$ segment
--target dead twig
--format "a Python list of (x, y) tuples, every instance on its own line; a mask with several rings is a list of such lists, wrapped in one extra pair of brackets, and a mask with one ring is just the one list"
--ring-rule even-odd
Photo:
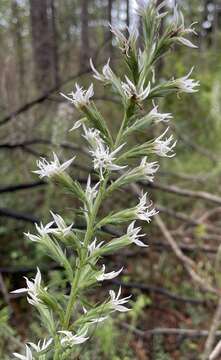
[[(202, 360), (206, 360), (211, 359), (210, 355), (212, 351), (214, 343), (216, 336), (217, 329), (219, 328), (221, 321), (221, 295), (213, 318), (211, 326), (209, 332), (207, 340), (206, 340), (204, 352), (202, 356)], [(214, 357), (213, 358), (214, 360)]]

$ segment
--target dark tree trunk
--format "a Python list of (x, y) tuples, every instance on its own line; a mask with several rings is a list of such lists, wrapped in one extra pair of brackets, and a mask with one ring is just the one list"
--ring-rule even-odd
[(126, 0), (126, 24), (129, 28), (130, 22), (130, 0)]
[(22, 24), (20, 15), (20, 10), (19, 8), (16, 0), (12, 0), (11, 4), (12, 20), (12, 31), (14, 48), (16, 53), (16, 62), (18, 85), (18, 90), (19, 98), (18, 98), (21, 104), (23, 102), (26, 96), (25, 89), (25, 70), (24, 49), (22, 35)]
[(54, 7), (53, 0), (30, 0), (30, 17), (31, 23), (32, 43), (34, 62), (35, 80), (38, 91), (39, 90), (42, 92), (46, 91), (51, 87), (55, 85), (58, 80), (58, 62), (56, 42), (56, 37), (54, 11), (55, 11)]
[(112, 25), (112, 14), (113, 0), (108, 0), (107, 9), (107, 19), (108, 25), (105, 34), (105, 41), (108, 43), (109, 55), (111, 58), (113, 51), (112, 40), (113, 38), (111, 30), (110, 32), (109, 24)]
[(60, 80), (59, 71), (59, 63), (58, 48), (57, 43), (58, 45), (58, 39), (56, 23), (56, 8), (54, 2), (54, 0), (48, 0), (48, 4), (50, 12), (50, 24), (51, 30), (50, 28), (51, 36), (51, 65), (53, 81), (53, 85), (58, 85)]
[(89, 1), (87, 0), (81, 0), (81, 39), (80, 58), (80, 66), (81, 70), (86, 70), (89, 65), (89, 59), (90, 55), (89, 46), (89, 23), (88, 25), (89, 20), (88, 9)]

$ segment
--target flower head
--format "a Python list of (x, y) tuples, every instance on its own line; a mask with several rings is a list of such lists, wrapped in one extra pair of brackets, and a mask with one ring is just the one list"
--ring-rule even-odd
[(76, 108), (80, 110), (83, 107), (88, 105), (90, 101), (90, 98), (94, 95), (93, 84), (91, 84), (89, 88), (86, 90), (85, 90), (76, 83), (75, 88), (76, 86), (76, 90), (74, 91), (73, 91), (67, 95), (61, 93), (61, 95), (70, 101), (74, 104)]
[(95, 170), (99, 170), (101, 178), (102, 180), (103, 176), (103, 172), (106, 170), (114, 171), (118, 171), (126, 167), (127, 166), (120, 166), (113, 163), (116, 159), (115, 155), (120, 151), (125, 144), (120, 145), (118, 148), (111, 152), (110, 153), (110, 149), (101, 142), (100, 141), (95, 149), (90, 150), (90, 154), (91, 153), (93, 158), (94, 168)]
[(141, 170), (143, 176), (145, 176), (146, 180), (150, 181), (151, 183), (154, 179), (154, 176), (153, 176), (157, 171), (159, 168), (159, 164), (156, 162), (147, 162), (147, 157), (143, 157), (143, 159), (141, 161), (139, 168), (139, 170)]
[(151, 202), (148, 206), (147, 203), (147, 193), (145, 193), (140, 199), (140, 201), (138, 205), (136, 207), (136, 214), (137, 218), (141, 220), (146, 221), (149, 223), (151, 221), (151, 217), (157, 214), (158, 214), (158, 210), (157, 212), (154, 208), (149, 210), (149, 209), (152, 205), (152, 203)]
[(87, 180), (86, 190), (85, 191), (86, 197), (88, 201), (88, 202), (92, 204), (97, 195), (98, 190), (97, 189), (98, 187), (100, 182), (97, 182), (92, 188), (91, 183), (91, 178), (90, 173)]
[(178, 10), (178, 5), (174, 6), (174, 12), (173, 21), (175, 28), (175, 33), (177, 33), (176, 39), (177, 41), (178, 42), (188, 47), (193, 48), (197, 48), (197, 46), (195, 45), (189, 40), (182, 36), (190, 34), (198, 35), (193, 27), (196, 23), (193, 23), (189, 26), (191, 27), (186, 28), (184, 22), (184, 17), (181, 11)]
[(176, 87), (177, 88), (179, 92), (192, 93), (197, 92), (198, 90), (199, 85), (199, 81), (195, 81), (194, 79), (189, 78), (192, 73), (193, 69), (193, 67), (186, 76), (176, 79), (172, 81), (172, 85)]
[(105, 82), (113, 81), (112, 80), (114, 75), (113, 72), (110, 67), (110, 57), (107, 62), (103, 67), (102, 72), (102, 74), (97, 71), (93, 63), (91, 58), (90, 60), (90, 64), (91, 68), (94, 73), (93, 77), (100, 81)]
[(42, 351), (45, 351), (50, 345), (53, 341), (53, 339), (51, 338), (47, 341), (45, 338), (41, 344), (41, 341), (37, 342), (39, 343), (37, 344), (31, 342), (27, 343), (38, 353)]
[(33, 360), (33, 358), (32, 353), (30, 349), (26, 344), (26, 354), (24, 355), (22, 355), (18, 353), (13, 353), (13, 354), (17, 359), (24, 360)]
[(74, 335), (72, 332), (63, 330), (58, 332), (65, 336), (61, 339), (61, 343), (63, 346), (67, 345), (72, 346), (83, 343), (90, 338), (88, 337), (86, 337), (87, 331), (88, 330), (82, 331), (81, 330), (78, 334)]
[(101, 273), (97, 276), (96, 277), (97, 281), (101, 281), (108, 280), (112, 279), (116, 277), (122, 272), (123, 268), (123, 267), (119, 270), (115, 272), (115, 271), (110, 272), (105, 274), (105, 264), (104, 266), (103, 264)]
[(155, 123), (164, 122), (168, 122), (171, 118), (172, 120), (172, 114), (170, 113), (162, 113), (158, 112), (158, 106), (154, 106), (154, 108), (150, 111), (149, 116), (153, 119)]
[(60, 215), (56, 214), (54, 214), (51, 210), (50, 212), (54, 220), (53, 224), (54, 223), (55, 223), (57, 227), (56, 228), (52, 228), (50, 232), (53, 234), (64, 236), (64, 237), (70, 234), (71, 230), (73, 226), (73, 222), (71, 225), (67, 226), (64, 220)]
[(26, 293), (28, 294), (27, 299), (27, 301), (31, 304), (35, 306), (39, 305), (41, 302), (39, 295), (41, 288), (41, 273), (38, 267), (37, 270), (36, 277), (31, 280), (27, 279), (29, 278), (24, 277), (26, 281), (27, 287), (28, 288), (21, 288), (14, 291), (11, 292), (13, 293)]
[(109, 305), (110, 303), (111, 308), (113, 311), (126, 312), (130, 310), (131, 309), (129, 309), (122, 304), (124, 304), (128, 302), (131, 296), (130, 296), (120, 299), (121, 293), (121, 287), (120, 287), (118, 292), (116, 296), (116, 293), (112, 290), (109, 291), (109, 292), (111, 299)]
[(88, 245), (88, 248), (89, 256), (92, 256), (94, 252), (100, 248), (104, 242), (105, 241), (103, 241), (98, 244), (96, 244), (97, 240), (96, 237), (95, 239), (92, 243)]
[(174, 141), (172, 144), (173, 139), (173, 135), (172, 135), (164, 140), (163, 139), (169, 128), (167, 128), (164, 132), (164, 133), (159, 136), (154, 142), (154, 152), (158, 155), (162, 157), (171, 157), (175, 156), (175, 152), (174, 154), (173, 149), (176, 145), (177, 141)]
[(84, 124), (83, 126), (84, 134), (83, 136), (88, 142), (91, 146), (92, 148), (96, 148), (97, 144), (104, 143), (103, 140), (100, 135), (100, 131), (97, 129), (91, 128), (87, 128)]
[(130, 28), (127, 27), (127, 30), (129, 34), (128, 38), (126, 37), (120, 29), (111, 25), (110, 26), (110, 30), (115, 36), (118, 42), (120, 50), (124, 53), (129, 57), (130, 55), (130, 50), (135, 47), (136, 42), (139, 35), (139, 33), (136, 24), (132, 24), (134, 25)]
[(132, 81), (126, 76), (125, 75), (126, 81), (127, 82), (122, 82), (122, 88), (126, 97), (129, 99), (133, 98), (139, 102), (140, 102), (146, 99), (148, 96), (150, 92), (150, 82), (148, 85), (144, 90), (144, 83), (138, 88), (134, 85)]
[(141, 232), (141, 227), (136, 227), (135, 229), (135, 221), (134, 221), (128, 226), (127, 231), (127, 235), (132, 243), (133, 243), (141, 247), (147, 247), (149, 246), (145, 244), (138, 238), (145, 236), (144, 234), (139, 234), (140, 230)]
[(56, 154), (53, 151), (53, 155), (54, 159), (50, 162), (48, 162), (45, 158), (41, 158), (41, 159), (37, 161), (37, 165), (39, 169), (39, 170), (33, 171), (33, 173), (39, 174), (40, 178), (47, 177), (53, 177), (54, 175), (58, 175), (62, 173), (65, 169), (69, 167), (74, 160), (76, 158), (74, 157), (62, 164), (60, 162)]

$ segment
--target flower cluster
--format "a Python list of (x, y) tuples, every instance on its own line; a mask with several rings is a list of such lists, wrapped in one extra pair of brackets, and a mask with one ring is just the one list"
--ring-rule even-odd
[[(111, 25), (111, 30), (128, 66), (128, 75), (119, 76), (110, 68), (110, 58), (99, 73), (91, 59), (90, 63), (94, 78), (112, 87), (119, 97), (124, 115), (117, 134), (111, 132), (107, 123), (93, 101), (94, 88), (92, 83), (87, 90), (77, 84), (73, 91), (63, 96), (74, 105), (83, 117), (75, 123), (71, 130), (81, 130), (83, 139), (88, 145), (87, 155), (91, 158), (93, 170), (82, 183), (74, 180), (71, 175), (66, 173), (67, 168), (74, 162), (75, 156), (62, 164), (54, 152), (52, 161), (42, 158), (37, 163), (38, 169), (33, 172), (41, 178), (46, 178), (77, 198), (80, 203), (79, 213), (83, 226), (79, 228), (76, 220), (66, 223), (62, 216), (51, 211), (52, 220), (47, 224), (35, 224), (37, 234), (25, 233), (26, 237), (40, 247), (64, 270), (63, 277), (70, 292), (61, 293), (61, 286), (58, 294), (54, 286), (43, 287), (41, 273), (38, 267), (35, 278), (29, 279), (25, 277), (26, 287), (13, 291), (13, 293), (26, 293), (28, 302), (36, 308), (48, 335), (43, 341), (26, 343), (25, 354), (13, 353), (14, 357), (21, 360), (48, 359), (68, 359), (79, 356), (79, 346), (89, 340), (93, 331), (93, 326), (105, 321), (116, 311), (124, 313), (130, 310), (128, 303), (132, 297), (119, 288), (117, 292), (110, 290), (107, 299), (100, 298), (95, 306), (86, 299), (89, 288), (116, 277), (123, 273), (123, 267), (114, 270), (106, 271), (106, 264), (100, 264), (103, 257), (117, 252), (127, 246), (147, 247), (145, 235), (141, 233), (141, 226), (135, 225), (141, 221), (147, 224), (158, 214), (146, 192), (140, 195), (139, 202), (131, 207), (116, 211), (112, 210), (104, 216), (101, 210), (105, 201), (113, 193), (128, 187), (137, 182), (144, 185), (148, 182), (153, 182), (159, 167), (157, 157), (174, 157), (176, 142), (172, 135), (168, 136), (168, 127), (156, 139), (148, 139), (147, 134), (148, 127), (158, 125), (164, 126), (173, 118), (170, 113), (160, 112), (157, 98), (173, 93), (195, 93), (198, 88), (198, 82), (190, 78), (192, 71), (183, 77), (158, 83), (155, 74), (155, 64), (174, 44), (179, 43), (192, 48), (196, 46), (184, 36), (195, 33), (192, 27), (185, 28), (182, 14), (175, 6), (173, 19), (165, 23), (165, 34), (159, 34), (160, 24), (167, 13), (161, 10), (166, 6), (165, 0), (156, 6), (156, 0), (137, 0), (136, 12), (141, 18), (143, 25), (143, 37), (138, 41), (139, 33), (135, 26), (125, 32)], [(115, 227), (124, 224), (127, 230), (118, 236), (105, 241), (102, 236), (109, 223)], [(144, 131), (145, 141), (140, 139), (138, 143), (128, 142), (127, 138), (137, 131)], [(142, 50), (138, 47), (143, 40)], [(133, 158), (132, 166), (127, 163)]]

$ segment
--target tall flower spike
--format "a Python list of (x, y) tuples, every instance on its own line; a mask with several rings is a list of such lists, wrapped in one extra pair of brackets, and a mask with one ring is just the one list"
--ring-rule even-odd
[(128, 226), (127, 230), (127, 234), (132, 244), (133, 243), (137, 245), (137, 246), (144, 247), (148, 247), (148, 245), (147, 245), (140, 240), (138, 239), (141, 237), (145, 236), (145, 234), (139, 234), (140, 230), (141, 232), (141, 227), (136, 227), (135, 229), (135, 221), (134, 221)]
[(156, 154), (162, 157), (173, 157), (175, 156), (175, 152), (174, 154), (173, 149), (176, 145), (177, 141), (174, 141), (173, 143), (173, 135), (172, 135), (164, 140), (163, 139), (163, 138), (166, 134), (168, 132), (169, 128), (167, 128), (164, 132), (164, 133), (159, 136), (154, 142), (154, 150)]
[(76, 108), (80, 110), (81, 108), (86, 106), (89, 105), (90, 99), (94, 94), (93, 85), (92, 83), (88, 89), (89, 90), (85, 90), (76, 83), (75, 88), (76, 86), (76, 90), (74, 91), (73, 91), (67, 95), (60, 93), (60, 94), (68, 100), (72, 102), (76, 107)]
[(113, 72), (110, 67), (110, 57), (107, 62), (103, 67), (102, 72), (102, 74), (97, 71), (93, 63), (92, 59), (90, 59), (90, 64), (91, 68), (94, 73), (93, 77), (98, 80), (103, 82), (107, 82), (112, 81), (113, 77)]
[(32, 354), (32, 353), (29, 347), (26, 344), (26, 354), (24, 355), (22, 355), (18, 353), (13, 353), (13, 354), (17, 359), (24, 360), (34, 360)]
[(120, 299), (121, 293), (121, 287), (120, 287), (118, 292), (116, 296), (116, 293), (112, 290), (109, 291), (109, 292), (111, 299), (109, 305), (110, 303), (111, 308), (113, 311), (126, 312), (131, 310), (124, 306), (124, 304), (128, 302), (131, 296), (131, 295), (127, 297)]
[(137, 88), (130, 79), (126, 76), (125, 75), (126, 81), (127, 82), (122, 82), (122, 88), (126, 97), (129, 99), (133, 98), (139, 102), (141, 102), (147, 98), (150, 92), (150, 81), (148, 85), (144, 90), (144, 83), (139, 87), (141, 88)]
[(53, 151), (53, 155), (54, 159), (50, 162), (48, 162), (45, 158), (41, 158), (41, 159), (37, 161), (37, 165), (39, 169), (32, 172), (38, 174), (40, 178), (47, 177), (52, 177), (55, 175), (61, 174), (65, 169), (69, 167), (74, 160), (75, 158), (75, 156), (69, 160), (62, 164), (60, 162), (56, 154)]
[(26, 281), (27, 287), (28, 288), (21, 288), (11, 292), (12, 293), (18, 294), (21, 293), (28, 293), (27, 300), (31, 305), (36, 306), (40, 304), (41, 302), (41, 300), (39, 298), (39, 294), (41, 287), (41, 273), (38, 267), (37, 269), (37, 273), (34, 279), (30, 280), (28, 278), (24, 277)]
[(119, 147), (112, 152), (110, 152), (110, 149), (102, 143), (98, 143), (98, 146), (94, 149), (89, 151), (92, 155), (93, 159), (94, 167), (95, 170), (99, 170), (101, 178), (102, 180), (103, 178), (103, 172), (107, 170), (114, 171), (118, 171), (125, 168), (127, 166), (120, 166), (113, 163), (116, 159), (115, 155), (120, 151), (125, 144), (120, 145)]
[(89, 337), (86, 337), (87, 333), (87, 330), (79, 332), (79, 334), (74, 335), (72, 332), (63, 330), (64, 331), (58, 331), (64, 336), (61, 340), (61, 343), (63, 346), (67, 345), (72, 346), (83, 343), (89, 339)]
[(97, 276), (96, 277), (97, 281), (101, 281), (108, 280), (112, 279), (116, 277), (122, 272), (123, 268), (123, 267), (119, 270), (115, 272), (115, 271), (110, 272), (105, 274), (105, 264), (104, 266), (103, 264), (101, 273)]
[(147, 193), (145, 193), (140, 199), (140, 201), (138, 205), (136, 207), (136, 215), (137, 219), (144, 220), (142, 221), (147, 221), (149, 224), (151, 221), (151, 217), (157, 214), (158, 214), (158, 210), (157, 212), (154, 208), (149, 210), (149, 209), (152, 205), (152, 203), (151, 202), (148, 206), (147, 203)]

